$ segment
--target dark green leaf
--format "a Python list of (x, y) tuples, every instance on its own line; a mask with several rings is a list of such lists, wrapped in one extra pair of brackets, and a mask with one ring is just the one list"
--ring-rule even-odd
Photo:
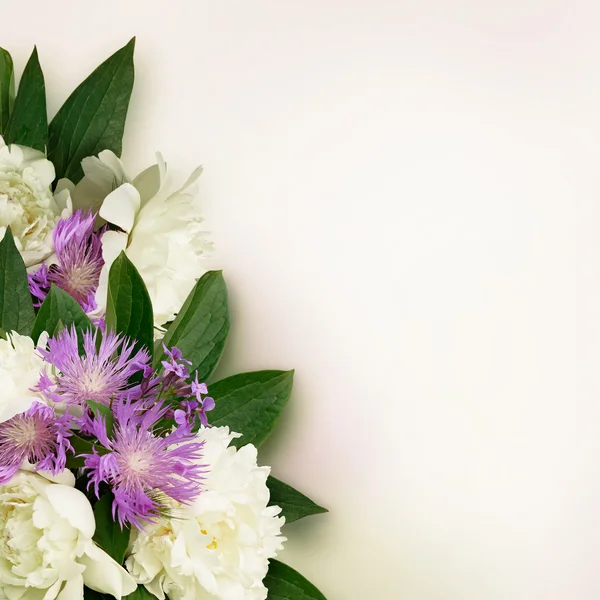
[(67, 467), (71, 469), (79, 468), (84, 466), (84, 459), (79, 455), (86, 454), (92, 454), (95, 447), (97, 454), (105, 454), (109, 451), (99, 444), (95, 444), (90, 441), (80, 437), (73, 433), (69, 438), (69, 442), (73, 448), (73, 454), (69, 454), (67, 458)]
[(11, 230), (8, 228), (0, 245), (0, 328), (7, 332), (15, 331), (24, 335), (30, 335), (32, 330), (35, 317), (31, 295), (25, 265), (21, 256), (15, 245)]
[(10, 117), (6, 126), (4, 137), (6, 144), (13, 143), (33, 148), (45, 153), (48, 134), (48, 127), (44, 78), (38, 57), (37, 49), (35, 48), (23, 72)]
[(96, 530), (93, 538), (95, 542), (109, 554), (118, 564), (122, 564), (129, 543), (130, 533), (130, 527), (121, 527), (118, 522), (113, 519), (112, 512), (113, 495), (110, 493), (102, 496), (94, 506), (94, 513), (96, 524)]
[(96, 419), (100, 419), (104, 421), (106, 430), (109, 437), (113, 436), (112, 435), (114, 424), (114, 414), (111, 408), (108, 406), (88, 399), (86, 402), (92, 411)]
[(83, 594), (84, 596), (84, 600), (114, 600), (113, 596), (106, 594), (101, 593), (84, 586)]
[[(227, 289), (221, 271), (210, 271), (199, 280), (185, 302), (180, 312), (169, 328), (162, 341), (169, 348), (175, 346), (181, 350), (184, 357), (192, 363), (190, 371), (198, 370), (199, 381), (206, 381), (216, 367), (224, 350), (230, 323), (229, 319)], [(155, 367), (159, 367), (164, 357), (161, 343), (156, 352)]]
[(14, 68), (12, 58), (9, 52), (0, 47), (0, 135), (5, 130), (13, 104), (15, 91)]
[(312, 584), (305, 578), (292, 568), (276, 560), (269, 560), (269, 570), (264, 583), (268, 590), (267, 600), (326, 600), (325, 596)]
[(57, 178), (65, 177), (75, 182), (79, 181), (83, 174), (81, 166), (82, 159), (108, 149), (120, 156), (122, 148), (122, 140), (126, 117), (134, 81), (134, 69), (133, 58), (135, 39), (132, 39), (128, 44), (119, 50), (98, 67), (89, 77), (82, 82), (66, 101), (50, 124), (48, 147), (49, 158), (55, 165)]
[(156, 600), (156, 596), (150, 593), (145, 587), (140, 585), (133, 593), (129, 595), (124, 597), (123, 600)]
[(91, 322), (77, 301), (71, 297), (68, 293), (54, 285), (52, 285), (51, 289), (39, 310), (33, 328), (32, 336), (34, 340), (38, 339), (40, 334), (44, 331), (51, 335), (57, 332), (60, 328), (74, 325), (77, 331), (84, 331), (92, 328)]
[(215, 400), (216, 405), (213, 411), (209, 413), (209, 421), (216, 426), (228, 425), (233, 431), (240, 432), (244, 436), (231, 442), (238, 448), (246, 444), (251, 443), (258, 447), (269, 435), (289, 398), (293, 383), (293, 371), (261, 371), (236, 375), (209, 385), (209, 393)]
[(267, 480), (267, 485), (270, 491), (270, 500), (269, 505), (276, 505), (282, 508), (281, 515), (285, 517), (287, 523), (292, 522), (311, 515), (319, 514), (328, 512), (326, 509), (318, 505), (304, 495), (287, 484), (271, 476)]
[(143, 280), (136, 268), (127, 257), (123, 251), (112, 265), (109, 272), (109, 280), (106, 319), (107, 329), (111, 329), (124, 334), (137, 341), (136, 350), (143, 346), (152, 353), (154, 329), (152, 306), (148, 292)]

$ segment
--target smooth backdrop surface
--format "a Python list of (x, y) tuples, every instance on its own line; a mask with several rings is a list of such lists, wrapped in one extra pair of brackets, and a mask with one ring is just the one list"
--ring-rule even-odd
[(225, 0), (34, 1), (2, 4), (1, 44), (14, 53), (20, 71), (35, 42), (47, 77), (49, 108), (52, 115), (74, 86), (108, 55), (135, 34), (137, 76), (123, 154), (132, 173), (149, 164), (158, 149), (182, 177), (200, 162), (206, 166), (201, 188), (207, 221), (218, 250), (209, 265), (224, 269), (232, 295), (233, 329), (220, 375), (261, 368), (296, 368), (296, 391), (279, 429), (261, 454), (277, 474), (329, 507), (332, 513), (288, 527), (289, 541), (283, 559), (306, 574), (332, 600), (591, 600), (600, 596), (600, 239), (600, 5), (593, 0), (386, 0)]

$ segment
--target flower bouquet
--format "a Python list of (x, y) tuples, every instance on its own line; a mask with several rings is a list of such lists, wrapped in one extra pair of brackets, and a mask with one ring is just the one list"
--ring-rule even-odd
[(204, 230), (194, 186), (202, 171), (198, 168), (182, 186), (171, 186), (163, 158), (135, 177), (129, 177), (119, 157), (134, 74), (134, 39), (99, 66), (74, 92), (48, 125), (43, 72), (35, 49), (24, 70), (16, 93), (11, 55), (0, 49), (0, 481), (0, 600), (65, 600), (131, 596), (137, 599), (201, 600), (324, 599), (323, 595), (296, 571), (274, 559), (285, 540), (281, 533), (282, 524), (325, 510), (257, 465), (257, 449), (273, 428), (291, 393), (293, 372), (271, 370), (240, 374), (215, 382), (210, 379), (223, 353), (230, 324), (226, 286), (221, 272), (203, 270), (202, 261), (212, 247)]

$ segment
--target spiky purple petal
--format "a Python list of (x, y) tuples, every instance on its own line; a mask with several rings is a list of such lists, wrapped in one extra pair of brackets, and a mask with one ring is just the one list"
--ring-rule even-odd
[(47, 398), (55, 402), (84, 405), (87, 400), (92, 400), (109, 406), (112, 399), (126, 392), (134, 396), (136, 388), (132, 388), (129, 383), (130, 378), (138, 372), (143, 370), (150, 360), (149, 354), (144, 350), (135, 351), (133, 342), (119, 334), (108, 332), (103, 337), (97, 349), (99, 330), (83, 332), (83, 355), (80, 357), (78, 337), (74, 327), (60, 331), (54, 338), (49, 339), (47, 349), (40, 349), (43, 359), (53, 367), (41, 376), (38, 388)]
[(108, 440), (104, 421), (96, 418), (92, 423), (92, 431), (98, 438), (102, 438), (109, 453), (102, 456), (95, 452), (85, 455), (85, 468), (89, 474), (89, 484), (98, 496), (100, 483), (108, 483), (111, 487), (114, 495), (113, 510), (122, 526), (127, 523), (139, 528), (152, 521), (163, 511), (169, 508), (164, 502), (165, 496), (183, 504), (191, 503), (199, 494), (205, 467), (200, 464), (203, 443), (196, 440), (194, 436), (182, 436), (171, 433), (164, 436), (156, 435), (155, 426), (166, 414), (168, 407), (159, 403), (150, 406), (141, 400), (133, 401), (122, 399), (113, 404), (115, 420), (114, 429)]
[(101, 232), (94, 232), (95, 216), (91, 211), (76, 210), (70, 217), (60, 220), (53, 231), (53, 239), (57, 261), (49, 266), (43, 265), (34, 273), (29, 275), (30, 290), (38, 306), (44, 300), (53, 283), (71, 295), (82, 307), (87, 314), (96, 308), (95, 295), (104, 261), (102, 257)]
[(52, 408), (36, 401), (29, 410), (14, 417), (0, 424), (0, 484), (4, 484), (12, 478), (26, 460), (38, 470), (46, 470), (51, 472), (55, 475), (63, 471), (66, 465), (66, 450), (73, 451), (69, 439), (71, 435), (71, 417), (67, 414), (56, 416)]

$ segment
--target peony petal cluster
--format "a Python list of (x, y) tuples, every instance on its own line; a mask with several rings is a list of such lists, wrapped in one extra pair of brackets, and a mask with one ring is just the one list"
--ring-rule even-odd
[(74, 477), (70, 485), (53, 482), (37, 474), (20, 471), (7, 483), (0, 486), (0, 597), (12, 600), (82, 600), (84, 585), (94, 590), (114, 596), (117, 600), (133, 592), (136, 588), (136, 584), (128, 573), (94, 543), (95, 521), (91, 505), (83, 493), (73, 487)]
[(123, 250), (139, 271), (148, 289), (153, 307), (156, 328), (173, 320), (197, 280), (205, 272), (200, 259), (205, 258), (212, 248), (207, 232), (203, 229), (198, 200), (193, 187), (202, 172), (201, 168), (196, 169), (182, 187), (173, 191), (168, 184), (166, 165), (161, 155), (157, 155), (158, 162), (133, 179), (129, 178), (119, 158), (109, 150), (83, 160), (84, 178), (72, 190), (75, 207), (98, 211), (101, 223), (109, 223), (112, 227), (102, 235), (102, 254), (104, 262), (96, 294), (97, 316), (102, 316), (106, 306), (109, 267)]
[(24, 260), (26, 267), (33, 268), (51, 258), (54, 249), (52, 233), (61, 218), (67, 218), (72, 212), (71, 198), (68, 190), (62, 190), (54, 196), (51, 186), (55, 178), (55, 168), (43, 153), (30, 148), (14, 145), (7, 145), (0, 135), (0, 240), (4, 237), (6, 230), (10, 226), (16, 245)]
[(184, 506), (174, 504), (169, 516), (143, 530), (135, 532), (126, 566), (135, 579), (161, 600), (167, 596), (171, 600), (264, 600), (267, 596), (267, 590), (262, 582), (267, 572), (269, 559), (275, 557), (285, 539), (279, 534), (285, 518), (277, 516), (282, 509), (269, 505), (269, 492), (266, 483), (270, 468), (257, 466), (257, 449), (252, 445), (245, 445), (238, 450), (229, 443), (240, 435), (229, 431), (227, 427), (201, 427), (197, 437), (203, 444), (203, 460), (208, 469), (202, 492), (194, 503)]

